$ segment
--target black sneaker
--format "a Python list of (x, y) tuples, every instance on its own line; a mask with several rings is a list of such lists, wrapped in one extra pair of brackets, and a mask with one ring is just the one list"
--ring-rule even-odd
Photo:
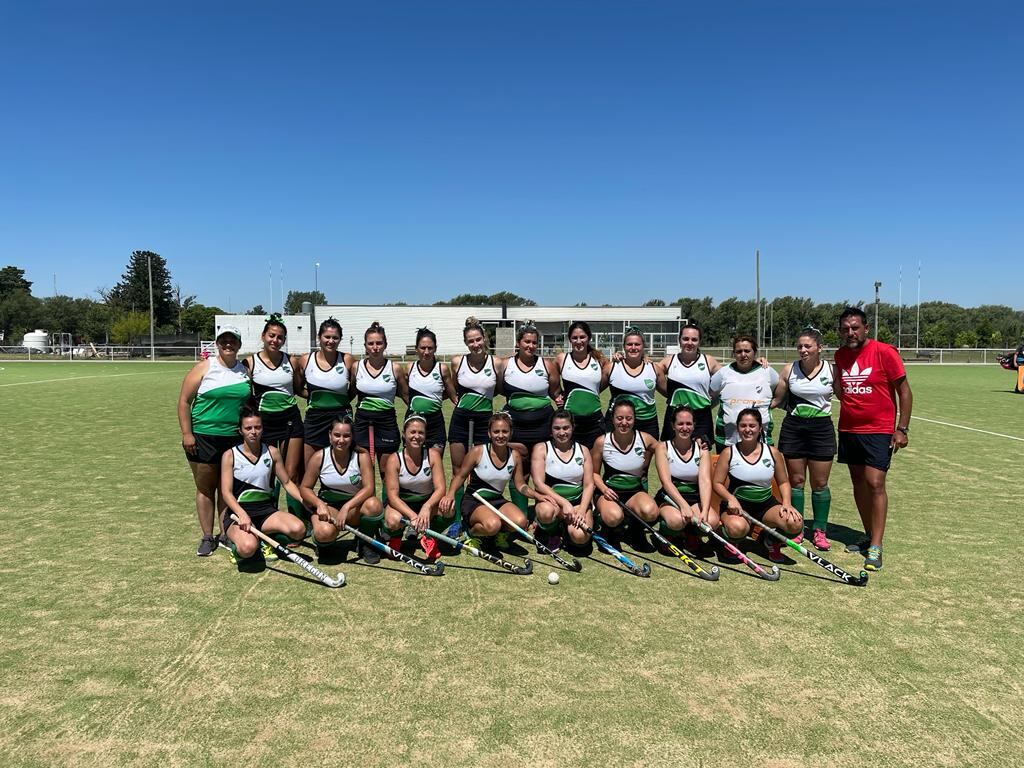
[(365, 564), (370, 565), (374, 565), (379, 564), (381, 557), (380, 553), (375, 547), (360, 539), (357, 547), (358, 557), (362, 559)]
[(218, 546), (216, 537), (212, 535), (204, 535), (201, 539), (195, 555), (202, 557), (210, 557)]

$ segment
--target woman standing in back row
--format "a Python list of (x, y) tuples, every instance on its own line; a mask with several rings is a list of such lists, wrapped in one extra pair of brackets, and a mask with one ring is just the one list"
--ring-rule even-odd
[(655, 391), (665, 391), (665, 373), (660, 364), (653, 363), (645, 357), (645, 340), (642, 332), (637, 327), (628, 327), (624, 335), (622, 359), (614, 361), (606, 361), (603, 367), (611, 392), (611, 404), (617, 403), (625, 398), (633, 405), (635, 413), (635, 429), (650, 435), (656, 442), (659, 437)]
[(327, 447), (330, 443), (330, 432), (333, 422), (351, 415), (350, 371), (355, 361), (354, 356), (338, 351), (342, 336), (342, 326), (333, 318), (328, 318), (321, 323), (318, 330), (318, 349), (301, 355), (295, 368), (295, 393), (307, 399), (304, 429), (304, 466), (308, 466), (314, 453)]
[(712, 411), (711, 378), (722, 366), (714, 357), (700, 351), (701, 329), (693, 323), (688, 323), (680, 328), (679, 339), (680, 350), (676, 355), (666, 356), (661, 362), (661, 367), (666, 372), (665, 387), (658, 390), (666, 397), (666, 407), (661, 436), (662, 441), (671, 441), (675, 433), (673, 426), (673, 414), (675, 409), (685, 406), (692, 410), (694, 422), (693, 439), (701, 441), (705, 449), (710, 449), (714, 443)]
[(564, 395), (564, 408), (572, 415), (574, 424), (573, 438), (589, 450), (597, 439), (606, 432), (605, 422), (599, 393), (608, 387), (608, 375), (604, 369), (606, 361), (603, 355), (591, 345), (592, 334), (589, 325), (583, 321), (575, 321), (569, 326), (568, 337), (571, 351), (559, 353), (556, 359), (556, 365), (559, 371)]
[(447, 433), (442, 413), (443, 403), (446, 398), (454, 401), (456, 397), (451, 375), (448, 364), (436, 360), (437, 339), (435, 334), (427, 328), (421, 328), (417, 331), (416, 344), (417, 360), (409, 365), (407, 377), (408, 389), (406, 420), (413, 415), (422, 415), (426, 431), (425, 444), (428, 449), (438, 449), (442, 456), (447, 442)]
[(357, 362), (352, 376), (358, 401), (354, 423), (354, 434), (357, 447), (370, 452), (372, 460), (379, 463), (382, 482), (384, 481), (384, 463), (380, 457), (396, 452), (399, 447), (399, 435), (395, 405), (396, 396), (409, 401), (406, 373), (403, 366), (395, 364), (385, 356), (387, 339), (384, 327), (374, 320), (364, 333), (364, 357)]
[(737, 416), (743, 409), (756, 408), (762, 417), (759, 422), (760, 432), (767, 444), (772, 445), (772, 423), (770, 407), (779, 377), (774, 369), (757, 364), (755, 357), (758, 349), (756, 341), (750, 335), (738, 335), (733, 340), (734, 362), (719, 369), (712, 377), (710, 388), (712, 395), (721, 400), (716, 422), (715, 439), (718, 453), (741, 439), (737, 429)]

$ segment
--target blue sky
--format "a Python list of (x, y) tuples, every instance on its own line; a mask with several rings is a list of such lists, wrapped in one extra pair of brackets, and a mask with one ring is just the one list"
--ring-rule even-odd
[(1018, 2), (588, 2), (139, 3), (2, 1), (0, 8), (0, 263), (24, 266), (38, 296), (57, 292), (80, 296), (116, 282), (134, 248), (160, 252), (185, 293), (235, 312), (270, 300), (268, 261), (273, 264), (274, 306), (279, 305), (282, 265), (285, 289), (311, 289), (318, 260), (320, 287), (333, 303), (428, 302), (460, 293), (511, 290), (544, 303), (637, 303), (653, 297), (753, 295), (753, 253), (762, 249), (762, 295), (804, 294), (819, 300), (871, 299), (873, 280), (883, 280), (882, 299), (895, 301), (900, 263), (906, 304), (915, 300), (917, 261), (923, 260), (922, 299), (1024, 306), (1024, 210), (1021, 188), (1024, 166), (1024, 6)]

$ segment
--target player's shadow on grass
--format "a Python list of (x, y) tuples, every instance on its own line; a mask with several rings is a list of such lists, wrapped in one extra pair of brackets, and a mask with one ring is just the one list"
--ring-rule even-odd
[[(827, 530), (828, 538), (832, 541), (841, 544), (843, 549), (847, 545), (859, 542), (865, 538), (866, 534), (861, 530), (848, 527), (844, 525), (829, 522)], [(805, 542), (805, 546), (810, 546), (808, 542)], [(836, 551), (834, 547), (832, 551)]]
[(280, 568), (267, 565), (265, 570), (275, 572), (287, 577), (303, 581), (322, 587), (329, 589), (333, 589), (317, 579), (301, 573), (294, 572)]

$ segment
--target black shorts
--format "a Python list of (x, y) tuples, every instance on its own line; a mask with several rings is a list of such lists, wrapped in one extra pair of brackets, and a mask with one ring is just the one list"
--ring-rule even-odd
[[(663, 489), (660, 489), (654, 497), (658, 506), (675, 506), (674, 502), (670, 500), (668, 496)], [(700, 505), (700, 497), (698, 492), (688, 492), (680, 494), (688, 505)]]
[(298, 406), (279, 412), (261, 412), (263, 427), (263, 442), (268, 444), (277, 446), (281, 443), (285, 442), (292, 438), (304, 438), (304, 426)]
[(832, 461), (836, 453), (836, 437), (831, 418), (819, 417), (808, 418), (790, 414), (783, 420), (777, 447), (786, 459), (806, 459), (814, 461)]
[(490, 411), (484, 412), (471, 411), (456, 407), (453, 412), (449, 426), (449, 443), (460, 443), (468, 449), (470, 445), (469, 434), (469, 424), (473, 424), (472, 445), (489, 444), (488, 423), (492, 414)]
[[(763, 522), (764, 516), (768, 510), (777, 505), (781, 505), (781, 502), (773, 496), (762, 502), (757, 502), (738, 499), (743, 510), (756, 519)], [(725, 514), (728, 510), (727, 502), (722, 501), (720, 507), (720, 513)]]
[[(483, 506), (482, 502), (478, 501), (473, 495), (468, 488), (467, 488), (461, 504), (461, 516), (464, 523), (464, 528), (468, 529), (470, 516), (478, 507)], [(492, 505), (499, 509), (508, 501), (505, 497), (492, 500), (488, 500)], [(501, 525), (505, 525), (504, 520)]]
[(194, 433), (196, 444), (196, 452), (192, 454), (185, 452), (186, 457), (190, 463), (220, 465), (223, 454), (230, 450), (241, 441), (240, 435), (236, 434), (229, 436), (207, 435)]
[[(258, 530), (262, 531), (265, 523), (270, 516), (278, 511), (271, 501), (248, 504), (240, 504), (249, 516), (254, 527)], [(222, 530), (225, 534), (231, 526), (237, 524), (231, 518), (230, 510), (226, 510), (222, 522)]]
[[(442, 412), (439, 411), (431, 414), (418, 414), (426, 420), (426, 438), (425, 447), (430, 448), (435, 447), (443, 450), (447, 442), (447, 433)], [(408, 409), (405, 416), (406, 419), (415, 413)]]
[(508, 410), (513, 424), (510, 442), (524, 444), (530, 451), (534, 445), (550, 440), (553, 411), (551, 407), (528, 411), (514, 410)]
[(838, 462), (850, 465), (865, 465), (887, 472), (891, 463), (892, 452), (890, 447), (892, 437), (890, 433), (875, 433), (867, 434), (844, 432), (840, 431), (838, 442)]
[(396, 452), (399, 448), (399, 434), (395, 411), (363, 411), (357, 409), (354, 424), (354, 436), (357, 447), (370, 450), (369, 429), (372, 424), (374, 431), (374, 454), (378, 456)]
[(305, 414), (304, 427), (304, 443), (315, 448), (326, 448), (329, 444), (330, 425), (336, 420), (351, 415), (351, 408), (342, 409), (307, 409)]
[(573, 439), (588, 449), (592, 449), (597, 438), (607, 432), (605, 419), (603, 413), (598, 412), (593, 414), (584, 416), (574, 416), (574, 420)]
[[(694, 429), (692, 437), (696, 440), (703, 439), (707, 448), (711, 448), (715, 443), (712, 409), (710, 407), (694, 411)], [(673, 438), (672, 423), (673, 409), (666, 408), (660, 440), (667, 441)]]

